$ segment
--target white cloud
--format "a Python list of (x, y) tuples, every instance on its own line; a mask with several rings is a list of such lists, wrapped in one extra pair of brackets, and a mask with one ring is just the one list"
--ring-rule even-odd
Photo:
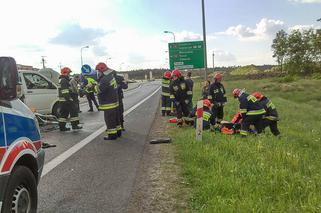
[(290, 2), (301, 3), (321, 3), (321, 0), (289, 0)]
[(236, 37), (241, 40), (251, 40), (249, 41), (258, 40), (262, 40), (271, 38), (271, 36), (274, 36), (276, 32), (284, 27), (284, 23), (283, 21), (264, 18), (262, 19), (261, 19), (259, 23), (257, 23), (255, 28), (247, 27), (249, 26), (240, 25), (229, 27), (226, 31), (217, 33), (217, 35), (227, 35)]
[(294, 30), (298, 30), (301, 31), (306, 30), (311, 28), (315, 29), (313, 28), (317, 28), (313, 25), (294, 25), (296, 26), (289, 27), (288, 31), (290, 31), (290, 32)]

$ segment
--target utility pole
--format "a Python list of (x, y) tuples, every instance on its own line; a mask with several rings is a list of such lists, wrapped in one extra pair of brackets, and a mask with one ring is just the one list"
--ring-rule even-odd
[(203, 30), (203, 35), (204, 51), (204, 64), (205, 76), (205, 80), (207, 80), (207, 55), (206, 40), (206, 30), (205, 15), (205, 11), (204, 0), (202, 0), (202, 14)]
[(214, 71), (215, 66), (214, 63), (214, 59), (215, 55), (213, 50), (212, 58), (213, 62), (213, 73)]
[(45, 69), (45, 62), (46, 64), (45, 57), (47, 56), (41, 56), (42, 60), (43, 69)]

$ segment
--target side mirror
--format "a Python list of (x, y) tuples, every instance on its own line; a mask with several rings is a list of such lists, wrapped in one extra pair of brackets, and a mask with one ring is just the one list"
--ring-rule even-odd
[(18, 74), (17, 67), (16, 63), (14, 59), (10, 57), (0, 57), (0, 100), (12, 100), (16, 98), (17, 96), (17, 91), (16, 87), (18, 83)]

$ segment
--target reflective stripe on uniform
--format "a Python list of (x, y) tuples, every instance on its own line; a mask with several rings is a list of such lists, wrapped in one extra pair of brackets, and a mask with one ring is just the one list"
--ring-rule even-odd
[(121, 125), (119, 125), (116, 127), (117, 131), (121, 131), (122, 129)]
[(187, 91), (187, 95), (192, 95), (194, 93), (191, 91)]
[(212, 96), (210, 95), (207, 96), (208, 99), (212, 99)]
[(247, 136), (247, 131), (243, 130), (240, 130), (240, 134), (246, 136)]
[(273, 101), (269, 101), (267, 104), (267, 108), (275, 109), (275, 105), (271, 102)]
[(164, 96), (170, 97), (170, 93), (162, 92), (161, 95)]
[(246, 114), (249, 115), (260, 115), (265, 113), (266, 111), (263, 109), (259, 110), (252, 110), (247, 112)]
[(66, 100), (63, 98), (59, 98), (60, 103), (61, 102), (65, 102)]
[(212, 115), (208, 112), (203, 112), (203, 120), (208, 121), (209, 121), (209, 120), (211, 116)]
[(70, 121), (79, 121), (79, 117), (72, 117), (71, 116)]
[(113, 103), (111, 104), (103, 104), (99, 106), (99, 109), (104, 110), (113, 109), (118, 107), (120, 105), (117, 103)]
[(60, 93), (64, 94), (68, 94), (69, 93), (69, 89), (64, 89), (60, 91), (62, 92)]
[(168, 87), (169, 89), (169, 84), (162, 84), (162, 87)]
[(269, 120), (274, 121), (278, 121), (278, 118), (274, 116), (266, 116), (263, 118)]
[(173, 99), (176, 97), (174, 95), (170, 95), (170, 98)]
[(117, 134), (117, 129), (107, 129), (106, 134)]
[(63, 122), (63, 123), (67, 122), (67, 119), (63, 118), (58, 118), (58, 122)]
[(242, 114), (247, 112), (247, 109), (240, 109), (240, 113)]

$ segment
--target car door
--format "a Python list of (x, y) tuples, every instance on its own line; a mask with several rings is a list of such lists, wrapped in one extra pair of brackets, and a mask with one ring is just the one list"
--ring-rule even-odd
[(36, 73), (30, 72), (22, 72), (23, 79), (25, 83), (24, 82), (25, 92), (24, 91), (25, 98), (25, 102), (28, 106), (31, 109), (37, 111), (37, 112), (46, 114), (51, 113), (51, 108), (53, 104), (57, 99), (58, 94), (57, 87), (51, 82), (41, 75)]
[[(1, 162), (6, 151), (6, 143), (4, 135), (4, 125), (3, 120), (4, 122), (3, 115), (3, 109), (1, 105), (0, 106), (0, 164), (1, 166)], [(1, 103), (1, 99), (0, 101)]]

